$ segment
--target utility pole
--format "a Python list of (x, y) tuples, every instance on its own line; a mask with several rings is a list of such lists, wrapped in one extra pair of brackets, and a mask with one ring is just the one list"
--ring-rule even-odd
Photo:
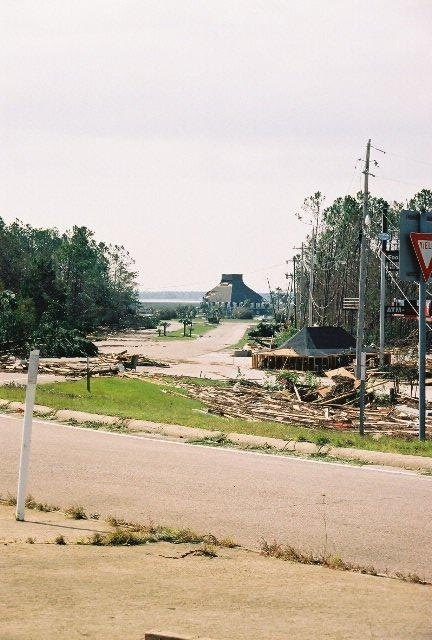
[[(419, 279), (418, 316), (418, 327), (419, 333), (418, 356), (418, 372), (419, 370), (418, 386), (419, 402), (418, 400), (419, 420), (419, 440), (423, 442), (426, 438), (426, 391), (425, 387), (426, 371), (426, 282), (421, 274)], [(420, 212), (420, 232), (424, 233), (428, 231), (427, 218), (426, 212)]]
[(298, 311), (297, 306), (298, 308), (297, 299), (297, 291), (298, 287), (296, 281), (296, 257), (294, 254), (293, 259), (293, 276), (292, 274), (293, 282), (293, 287), (292, 285), (294, 304), (294, 325), (296, 329), (297, 327), (297, 315)]
[(379, 327), (379, 362), (381, 368), (384, 364), (385, 340), (385, 306), (386, 284), (385, 274), (386, 264), (386, 253), (388, 235), (387, 237), (388, 226), (387, 223), (386, 211), (383, 209), (382, 220), (381, 249), (380, 262), (380, 304)]
[(308, 314), (308, 325), (309, 327), (313, 326), (313, 300), (314, 278), (314, 267), (315, 245), (315, 230), (313, 227), (311, 242), (311, 255), (310, 260), (309, 283), (309, 291)]
[(368, 187), (370, 156), (371, 141), (369, 138), (366, 148), (366, 155), (364, 175), (364, 183), (363, 206), (361, 224), (360, 253), (359, 274), (359, 303), (357, 323), (356, 348), (356, 378), (360, 380), (361, 370), (361, 356), (364, 344), (365, 303), (366, 277), (366, 227), (365, 222), (368, 211), (368, 202), (369, 194)]
[(273, 312), (274, 321), (276, 322), (276, 309), (273, 296), (273, 291), (272, 293), (270, 282), (268, 277), (267, 280), (269, 289), (269, 293), (272, 306)]

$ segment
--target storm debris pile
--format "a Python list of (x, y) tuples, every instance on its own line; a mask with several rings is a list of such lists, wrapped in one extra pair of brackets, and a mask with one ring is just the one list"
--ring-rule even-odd
[[(95, 357), (89, 358), (88, 362), (90, 371), (92, 376), (113, 376), (126, 369), (137, 366), (168, 367), (169, 365), (163, 362), (151, 359), (142, 354), (130, 354), (126, 350), (122, 352), (107, 354), (102, 353)], [(41, 358), (39, 365), (39, 373), (43, 373), (61, 376), (72, 377), (84, 377), (87, 373), (87, 358)], [(28, 367), (28, 360), (21, 359), (5, 355), (7, 356), (0, 356), (0, 370), (10, 372), (26, 372)]]
[[(197, 398), (208, 408), (208, 412), (228, 417), (252, 420), (269, 421), (306, 426), (312, 428), (354, 431), (358, 430), (359, 412), (358, 407), (337, 402), (342, 396), (346, 397), (357, 393), (357, 381), (347, 382), (345, 375), (343, 381), (336, 380), (334, 386), (325, 387), (330, 390), (325, 394), (325, 401), (320, 398), (320, 387), (314, 393), (317, 400), (305, 401), (307, 394), (300, 394), (301, 389), (297, 388), (297, 395), (289, 390), (273, 391), (256, 384), (237, 382), (232, 387), (202, 386), (180, 383), (180, 386), (187, 388), (190, 396)], [(365, 429), (369, 434), (388, 435), (404, 437), (414, 437), (418, 428), (415, 416), (395, 406), (377, 407), (366, 408)], [(332, 394), (341, 391), (340, 385), (344, 386), (344, 392), (333, 398)], [(345, 390), (350, 385), (353, 389)]]

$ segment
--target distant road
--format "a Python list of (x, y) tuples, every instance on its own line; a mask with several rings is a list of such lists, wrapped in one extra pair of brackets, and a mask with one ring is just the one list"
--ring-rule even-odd
[[(355, 467), (189, 445), (181, 443), (118, 435), (40, 422), (34, 422), (30, 490), (36, 498), (66, 506), (72, 503), (82, 503), (87, 510), (143, 521), (151, 520), (232, 537), (243, 544), (257, 547), (261, 538), (286, 542), (302, 548), (323, 552), (327, 530), (327, 551), (358, 563), (384, 569), (410, 571), (432, 579), (431, 529), (432, 525), (432, 479), (414, 474), (382, 471), (366, 467)], [(0, 417), (0, 493), (15, 492), (22, 420), (9, 417)]]

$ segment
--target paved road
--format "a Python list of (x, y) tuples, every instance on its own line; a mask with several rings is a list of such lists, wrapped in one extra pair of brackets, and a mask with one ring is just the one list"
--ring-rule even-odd
[[(406, 473), (306, 461), (290, 458), (186, 445), (181, 443), (112, 434), (39, 422), (34, 422), (30, 490), (35, 497), (65, 506), (74, 503), (83, 504), (87, 510), (134, 519), (184, 526), (221, 535), (228, 535), (247, 545), (256, 546), (261, 538), (288, 542), (292, 545), (317, 551), (323, 551), (327, 534), (327, 550), (362, 565), (373, 565), (377, 568), (413, 572), (432, 580), (432, 478)], [(15, 492), (22, 422), (16, 418), (0, 417), (0, 493)]]

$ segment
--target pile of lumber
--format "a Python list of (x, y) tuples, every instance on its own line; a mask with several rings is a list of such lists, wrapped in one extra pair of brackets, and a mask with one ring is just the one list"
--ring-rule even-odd
[[(88, 365), (92, 376), (110, 376), (117, 375), (119, 371), (129, 367), (132, 361), (132, 355), (137, 355), (136, 366), (168, 367), (169, 365), (165, 363), (151, 359), (142, 354), (130, 354), (125, 351), (122, 352), (106, 354), (102, 353), (95, 357), (90, 357), (87, 363), (87, 358), (41, 358), (38, 371), (41, 373), (70, 377), (82, 377), (86, 375)], [(15, 372), (27, 372), (28, 362), (23, 359), (16, 358), (12, 356), (0, 356), (0, 371)]]
[[(233, 387), (223, 387), (180, 384), (187, 388), (190, 395), (200, 400), (210, 412), (228, 417), (269, 421), (319, 428), (354, 430), (358, 428), (359, 409), (350, 405), (340, 405), (327, 400), (324, 405), (320, 402), (307, 402), (299, 401), (295, 394), (288, 391), (271, 391), (258, 385), (245, 385), (237, 382)], [(418, 427), (413, 417), (397, 410), (395, 407), (367, 408), (365, 418), (365, 428), (367, 432), (385, 435), (412, 436)]]

